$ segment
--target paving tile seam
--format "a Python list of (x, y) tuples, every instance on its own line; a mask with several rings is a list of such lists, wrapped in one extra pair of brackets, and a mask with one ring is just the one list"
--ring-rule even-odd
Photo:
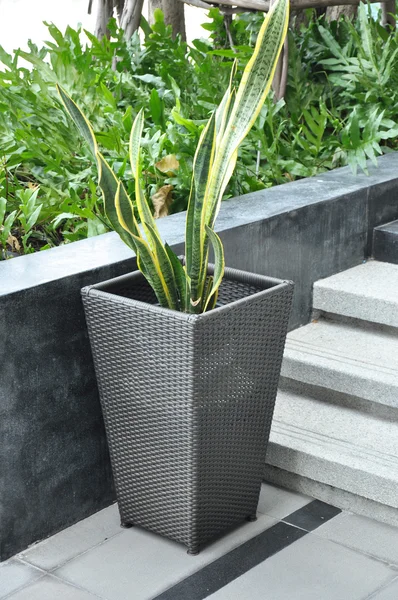
[[(341, 512), (341, 510), (321, 501), (313, 500), (312, 501), (283, 518), (286, 519), (290, 518), (292, 522), (282, 521), (247, 540), (217, 559), (206, 565), (194, 573), (155, 596), (150, 600), (199, 600), (203, 600), (273, 556), (298, 541), (323, 524), (317, 521), (323, 518), (325, 523), (331, 520)], [(307, 529), (293, 522), (301, 519), (308, 520)], [(227, 567), (233, 564), (237, 565), (234, 572), (228, 572)], [(325, 515), (321, 518), (320, 511)], [(239, 554), (240, 560), (235, 560)]]
[(68, 559), (64, 562), (46, 571), (48, 574), (53, 575), (59, 577), (59, 575), (55, 575), (55, 571), (65, 566), (70, 562), (101, 546), (105, 543), (114, 538), (127, 532), (123, 530), (108, 537), (97, 544), (94, 545), (84, 551), (79, 553)]
[[(178, 583), (171, 586), (160, 593), (152, 597), (151, 600), (175, 600), (174, 592), (172, 596), (169, 595), (174, 589), (185, 585), (190, 578), (194, 578), (213, 566), (220, 561), (226, 558), (235, 551), (237, 551), (244, 546), (256, 538), (265, 533), (274, 527), (274, 526), (256, 535), (228, 551), (227, 553), (209, 563), (183, 579)], [(203, 600), (219, 589), (221, 589), (239, 577), (239, 576), (232, 579), (216, 589), (209, 591), (209, 589), (203, 590), (200, 595), (181, 596), (177, 593), (176, 599), (181, 600), (199, 600)], [(278, 521), (275, 525), (283, 525), (293, 530), (298, 530), (304, 534), (297, 539), (299, 539), (308, 534), (308, 531), (304, 529), (283, 521)], [(271, 554), (268, 558), (288, 547), (288, 544)], [(247, 572), (252, 569), (249, 569), (244, 572)], [(291, 544), (295, 541), (294, 539)]]
[(48, 573), (46, 569), (43, 569), (43, 568), (33, 564), (18, 555), (11, 557), (9, 560), (18, 562), (25, 566), (27, 566), (41, 572), (42, 574), (46, 574)]
[[(394, 563), (387, 559), (382, 558), (373, 554), (357, 548), (355, 548), (340, 541), (323, 536), (318, 533), (318, 531), (322, 526), (318, 527), (320, 528), (308, 533), (315, 535), (319, 539), (327, 540), (339, 546), (343, 547), (352, 551), (358, 554), (365, 556), (385, 565), (390, 568), (393, 575), (395, 580), (396, 577), (395, 573), (398, 571), (398, 562)], [(358, 516), (353, 513), (349, 513), (349, 511), (342, 511), (343, 514), (354, 514), (354, 516)]]
[[(288, 350), (309, 356), (331, 361), (345, 365), (348, 364), (361, 369), (367, 369), (371, 367), (373, 372), (396, 376), (398, 369), (394, 367), (385, 367), (382, 365), (345, 355), (342, 359), (340, 354), (329, 351), (324, 351), (317, 345), (302, 341), (294, 340), (290, 340), (286, 342), (285, 351)], [(303, 362), (303, 360), (286, 357), (297, 362)], [(370, 376), (365, 378), (369, 380), (373, 380)], [(310, 349), (303, 348), (303, 346), (308, 346)], [(311, 350), (313, 347), (317, 352)]]
[(277, 517), (259, 509), (258, 508), (256, 512), (261, 515), (266, 516), (274, 520), (275, 522), (274, 524), (282, 519), (279, 517)]
[(305, 534), (308, 534), (313, 533), (303, 527), (297, 524), (288, 522), (288, 521), (284, 519), (287, 519), (289, 515), (287, 515), (280, 521), (282, 522), (289, 526), (303, 531), (307, 533)]
[[(260, 531), (259, 534), (264, 533), (266, 531), (280, 522), (280, 519), (268, 514), (258, 511), (256, 512), (268, 518), (273, 521), (273, 522)], [(112, 538), (109, 538), (99, 544), (80, 554), (74, 557), (68, 561), (68, 563), (94, 549), (100, 546)], [(211, 562), (204, 565), (198, 565), (197, 570), (193, 571), (188, 577), (195, 575), (207, 566), (218, 560), (219, 559), (215, 558)], [(73, 583), (64, 576), (60, 574), (48, 573), (49, 574), (56, 577), (65, 583), (70, 583), (77, 587), (77, 583)], [(230, 548), (227, 552), (233, 551), (245, 542), (238, 542)], [(183, 579), (173, 583), (171, 587), (172, 588), (182, 582), (186, 577), (183, 576)], [(125, 534), (129, 535), (127, 531), (122, 531), (111, 537), (113, 538), (118, 535)], [(84, 591), (93, 594), (95, 593), (85, 588), (80, 588)], [(137, 527), (143, 531), (148, 532), (145, 528)], [(99, 600), (108, 600), (107, 598), (99, 597)], [(153, 598), (157, 598), (159, 595), (158, 591)], [(67, 563), (63, 563), (62, 567), (66, 565)]]
[(21, 591), (27, 588), (43, 579), (47, 574), (46, 572), (43, 572), (41, 576), (34, 580), (26, 583), (15, 589), (4, 597), (1, 597), (1, 600), (6, 600), (10, 599), (12, 600), (12, 596)]
[(56, 575), (52, 573), (47, 573), (47, 577), (48, 576), (64, 584), (67, 584), (74, 588), (92, 595), (93, 599), (102, 600), (109, 600), (109, 599), (99, 595), (91, 590), (82, 586), (81, 585), (74, 582), (72, 582), (65, 578), (58, 575)]
[[(222, 555), (221, 557), (215, 558), (208, 563), (204, 565), (198, 566), (198, 569), (190, 573), (189, 577), (193, 576), (197, 574), (202, 570), (218, 560), (230, 552), (232, 552), (248, 541), (253, 538), (248, 538), (250, 539), (243, 542), (237, 542), (237, 544), (232, 546), (231, 547), (226, 554)], [(256, 533), (253, 537), (260, 535), (270, 529), (282, 521), (281, 520), (271, 515), (258, 511), (256, 512), (268, 517), (274, 521), (269, 527), (266, 527), (260, 531)], [(169, 589), (171, 589), (186, 579), (188, 578), (183, 576), (179, 581), (172, 584)], [(156, 598), (161, 594), (157, 593), (153, 598)], [(160, 593), (163, 594), (165, 590)]]
[(372, 593), (363, 600), (371, 600), (376, 597), (374, 595), (378, 594), (386, 589), (393, 583), (397, 581), (398, 581), (398, 577), (394, 577), (393, 579), (389, 581), (384, 583), (379, 587), (375, 590), (371, 592)]
[[(366, 455), (373, 464), (379, 464), (380, 466), (397, 469), (396, 475), (398, 478), (398, 456), (391, 454), (383, 453), (381, 457), (386, 457), (385, 460), (380, 460), (380, 453), (372, 452), (372, 449), (364, 446), (357, 447), (349, 442), (333, 436), (318, 434), (312, 430), (303, 427), (299, 427), (278, 419), (274, 419), (271, 434), (274, 433), (306, 442), (310, 439), (314, 443), (327, 447), (335, 448), (336, 453), (343, 448), (349, 450), (351, 456), (356, 457), (362, 461)], [(304, 435), (300, 432), (304, 432), (309, 435)]]

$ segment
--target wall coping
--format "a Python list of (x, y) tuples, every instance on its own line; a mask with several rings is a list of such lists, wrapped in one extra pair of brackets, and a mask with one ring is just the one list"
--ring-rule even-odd
[[(280, 214), (296, 211), (306, 206), (325, 203), (335, 198), (349, 195), (362, 189), (367, 190), (372, 186), (392, 181), (398, 178), (398, 151), (379, 157), (377, 168), (369, 164), (369, 176), (362, 173), (354, 176), (349, 167), (340, 168), (319, 175), (233, 198), (222, 203), (216, 226), (218, 233), (258, 221), (263, 221)], [(0, 262), (0, 297), (70, 276), (124, 261), (134, 257), (134, 253), (121, 241), (115, 232), (111, 232), (44, 251)], [(158, 221), (159, 230), (164, 240), (172, 246), (184, 242), (185, 212), (172, 215)]]

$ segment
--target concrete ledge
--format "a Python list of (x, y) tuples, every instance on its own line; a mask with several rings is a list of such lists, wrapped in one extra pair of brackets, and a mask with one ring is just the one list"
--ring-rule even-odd
[(383, 404), (398, 408), (398, 334), (355, 326), (338, 322), (319, 320), (288, 334), (282, 368), (282, 375), (293, 380), (362, 398), (371, 402)]
[[(80, 296), (80, 288), (127, 272), (135, 267), (134, 257), (112, 232), (104, 235), (43, 252), (0, 263), (0, 363), (3, 367), (0, 388), (0, 559), (4, 559), (32, 543), (56, 532), (109, 504), (113, 498), (112, 481), (96, 384)], [(374, 227), (398, 218), (397, 190), (398, 154), (390, 154), (381, 158), (377, 169), (370, 167), (370, 176), (353, 176), (348, 168), (223, 202), (217, 226), (225, 247), (226, 261), (229, 266), (296, 281), (291, 328), (308, 322), (312, 308), (312, 286), (315, 281), (361, 263), (369, 252)], [(164, 238), (179, 252), (183, 252), (184, 214), (177, 214), (160, 221), (159, 226)]]
[(398, 510), (394, 507), (390, 507), (333, 486), (277, 468), (267, 464), (264, 470), (264, 481), (310, 496), (349, 512), (365, 516), (374, 520), (377, 514), (377, 520), (394, 526), (398, 526)]
[(314, 287), (313, 308), (328, 313), (359, 319), (392, 327), (398, 328), (398, 265), (371, 260), (366, 263), (315, 283)]
[(382, 419), (378, 415), (352, 408), (343, 404), (326, 402), (317, 396), (301, 395), (285, 389), (279, 391), (271, 430), (270, 443), (267, 453), (267, 464), (346, 491), (356, 495), (393, 508), (398, 509), (398, 497), (396, 493), (398, 486), (398, 421)]
[(398, 264), (398, 221), (395, 221), (375, 228), (373, 240), (373, 255), (376, 260), (396, 264)]

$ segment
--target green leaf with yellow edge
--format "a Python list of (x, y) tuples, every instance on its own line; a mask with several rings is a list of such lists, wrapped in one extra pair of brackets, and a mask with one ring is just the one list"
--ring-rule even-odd
[(192, 186), (188, 207), (186, 222), (186, 252), (187, 272), (191, 281), (190, 293), (191, 297), (190, 304), (193, 312), (200, 312), (201, 297), (205, 281), (207, 260), (205, 248), (205, 223), (207, 190), (210, 179), (210, 175), (215, 153), (216, 138), (215, 123), (215, 113), (213, 113), (201, 135), (194, 159), (193, 169)]
[[(206, 280), (204, 298), (208, 298), (212, 288), (213, 282), (213, 276), (208, 276)], [(217, 300), (217, 294), (214, 294), (209, 300), (208, 304), (207, 305), (206, 312), (207, 312), (211, 310), (215, 307)], [(206, 302), (204, 302), (203, 309), (206, 304)]]
[(159, 271), (159, 266), (147, 242), (142, 238), (134, 236), (134, 241), (136, 245), (138, 258), (137, 264), (151, 286), (161, 306), (165, 308), (171, 308), (168, 296), (165, 292), (165, 288), (163, 275)]
[(98, 151), (98, 147), (94, 132), (88, 120), (77, 105), (61, 86), (57, 84), (57, 90), (68, 113), (78, 128), (81, 134), (89, 146), (94, 157), (95, 157)]
[(231, 104), (236, 96), (233, 92), (233, 81), (236, 74), (237, 68), (237, 61), (235, 58), (231, 71), (229, 84), (221, 102), (216, 111), (216, 122), (217, 144), (219, 145), (221, 141), (223, 136), (230, 111)]
[[(123, 228), (119, 221), (115, 204), (115, 200), (118, 189), (119, 182), (108, 163), (107, 162), (100, 152), (97, 152), (97, 157), (99, 176), (99, 185), (101, 189), (104, 202), (105, 213), (112, 227), (119, 235), (124, 242), (131, 248), (136, 251), (135, 239)], [(124, 186), (121, 186), (121, 194), (123, 189), (127, 196), (127, 194), (124, 189)]]
[(174, 271), (174, 275), (179, 296), (180, 304), (180, 310), (184, 312), (186, 311), (188, 292), (188, 281), (187, 277), (186, 272), (181, 262), (177, 256), (166, 242), (165, 248)]
[(204, 307), (204, 313), (210, 307), (214, 306), (216, 302), (218, 294), (218, 290), (224, 276), (225, 264), (223, 246), (219, 237), (211, 228), (206, 225), (205, 229), (214, 251), (214, 271), (212, 285), (207, 297), (206, 296)]
[(150, 225), (148, 225), (148, 240), (149, 244), (153, 249), (153, 261), (156, 266), (167, 300), (169, 308), (178, 310), (179, 306), (179, 300), (176, 282), (172, 265), (171, 265), (168, 254), (160, 238)]
[(139, 161), (141, 141), (144, 123), (144, 114), (142, 108), (138, 113), (134, 120), (130, 135), (129, 144), (129, 154), (132, 173), (134, 178), (136, 177), (136, 174), (139, 167)]
[[(160, 240), (159, 233), (154, 219), (152, 215), (151, 210), (144, 194), (141, 183), (141, 173), (140, 154), (141, 140), (144, 123), (144, 116), (142, 108), (134, 120), (131, 132), (129, 146), (130, 162), (133, 175), (135, 179), (135, 187), (136, 201), (139, 217), (149, 241), (150, 236), (148, 230), (149, 225), (155, 233), (158, 240)], [(150, 244), (152, 251), (154, 249), (150, 241)]]
[(289, 18), (289, 0), (277, 0), (265, 17), (263, 24), (258, 35), (254, 52), (245, 69), (239, 86), (233, 108), (219, 146), (212, 170), (209, 191), (210, 200), (207, 204), (207, 221), (209, 225), (213, 225), (218, 212), (223, 193), (233, 170), (229, 164), (235, 160), (237, 149), (252, 127), (262, 107), (271, 86), (277, 64), (287, 31)]
[(117, 217), (120, 224), (128, 233), (139, 237), (141, 236), (138, 224), (135, 218), (133, 205), (120, 179), (118, 182), (118, 186), (114, 201)]

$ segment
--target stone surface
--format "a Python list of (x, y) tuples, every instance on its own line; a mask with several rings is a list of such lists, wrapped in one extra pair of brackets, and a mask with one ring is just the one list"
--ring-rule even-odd
[(291, 492), (286, 489), (276, 487), (272, 485), (263, 484), (260, 495), (258, 507), (258, 513), (266, 514), (278, 519), (282, 519), (286, 516), (311, 502), (312, 498), (293, 492)]
[(364, 320), (389, 326), (398, 327), (398, 265), (370, 260), (363, 264), (315, 283), (313, 305), (315, 309)]
[(78, 588), (72, 585), (62, 581), (52, 576), (49, 575), (44, 577), (34, 584), (20, 590), (8, 597), (11, 600), (104, 600), (89, 592)]
[[(352, 198), (360, 194), (363, 200), (362, 204), (367, 203), (369, 208), (369, 219), (365, 239), (375, 226), (398, 218), (398, 210), (396, 199), (398, 153), (391, 153), (378, 159), (378, 168), (369, 164), (369, 176), (362, 173), (354, 175), (348, 166), (312, 177), (231, 199), (223, 203), (217, 222), (217, 231), (222, 232), (268, 220), (283, 214), (290, 220), (295, 218), (295, 211), (318, 204), (328, 205), (338, 199)], [(120, 240), (115, 233), (108, 233), (36, 254), (28, 255), (21, 259), (1, 262), (2, 281), (0, 295), (12, 293), (89, 271), (96, 271), (130, 260), (132, 253)], [(183, 244), (185, 213), (177, 213), (157, 222), (162, 235), (173, 246)], [(322, 226), (327, 229), (338, 215), (324, 214)], [(344, 230), (336, 231), (335, 242), (344, 235)], [(311, 210), (307, 216), (312, 219)], [(238, 247), (233, 253), (238, 255)], [(340, 221), (344, 226), (344, 218)], [(351, 221), (350, 228), (355, 224)]]
[[(293, 510), (280, 521), (260, 513), (256, 522), (246, 523), (206, 548), (198, 556), (188, 556), (185, 547), (137, 527), (117, 533), (107, 540), (94, 535), (94, 526), (100, 532), (112, 534), (114, 523), (108, 508), (41, 544), (24, 553), (23, 561), (39, 559), (45, 568), (38, 569), (17, 558), (0, 565), (0, 600), (157, 600), (201, 600), (206, 597), (231, 600), (363, 600), (374, 597), (378, 600), (396, 600), (395, 596), (398, 568), (395, 562), (397, 540), (390, 527), (345, 513), (341, 515), (334, 507), (267, 484), (263, 484), (260, 507), (283, 514), (288, 510)], [(67, 562), (54, 571), (54, 564), (59, 562), (59, 557)], [(83, 541), (86, 536), (91, 547), (84, 548)], [(55, 556), (54, 561), (49, 560), (51, 549)], [(374, 556), (367, 556), (370, 549)]]
[(279, 391), (277, 399), (267, 455), (267, 464), (320, 483), (343, 490), (376, 503), (383, 504), (397, 511), (396, 517), (398, 522), (398, 496), (396, 492), (398, 488), (398, 421), (393, 413), (383, 418), (366, 411), (362, 411), (356, 406), (325, 402), (322, 398), (307, 396), (289, 391)]
[(321, 319), (289, 333), (287, 339), (281, 375), (288, 378), (359, 397), (374, 402), (398, 407), (398, 333), (384, 332), (348, 324)]
[(379, 522), (398, 527), (398, 512), (396, 508), (379, 503), (332, 486), (327, 485), (294, 473), (266, 464), (264, 470), (264, 477), (267, 481), (279, 486), (284, 486), (301, 494), (310, 495), (322, 501), (333, 505), (343, 510), (350, 511), (369, 518), (375, 518)]
[[(80, 296), (80, 287), (117, 276), (135, 268), (135, 259), (113, 232), (55, 249), (0, 263), (0, 362), (3, 366), (0, 388), (0, 508), (2, 515), (0, 538), (0, 560), (110, 504), (114, 498), (109, 460), (94, 371)], [(291, 327), (308, 322), (311, 312), (313, 281), (359, 264), (367, 253), (368, 243), (374, 226), (398, 217), (396, 198), (398, 153), (381, 157), (378, 169), (371, 168), (369, 177), (361, 174), (356, 177), (346, 168), (230, 200), (223, 204), (216, 226), (224, 242), (227, 264), (233, 267), (294, 280), (296, 285)], [(181, 254), (185, 214), (176, 214), (161, 220), (159, 224), (163, 237)]]
[(388, 584), (378, 591), (367, 598), (366, 600), (397, 600), (398, 596), (398, 576), (394, 581)]
[(398, 221), (393, 221), (393, 222), (380, 226), (374, 229), (373, 240), (373, 257), (379, 261), (384, 261), (389, 263), (398, 264)]
[(392, 579), (395, 574), (392, 569), (367, 557), (360, 555), (326, 540), (322, 540), (313, 535), (309, 534), (238, 578), (217, 592), (209, 596), (209, 600), (263, 600), (267, 598), (274, 600), (363, 600), (376, 588)]
[(40, 543), (34, 545), (19, 555), (25, 561), (46, 570), (52, 570), (66, 562), (77, 555), (82, 553), (121, 532), (119, 511), (116, 504), (115, 504), (62, 531), (48, 539)]
[(398, 568), (398, 528), (377, 522), (371, 519), (356, 515), (347, 513), (342, 513), (316, 530), (316, 535), (325, 538), (383, 561)]
[(44, 576), (44, 572), (32, 566), (25, 564), (15, 558), (0, 565), (0, 599), (4, 598), (16, 590), (23, 587), (36, 580)]
[(87, 553), (73, 560), (55, 572), (58, 576), (109, 600), (150, 600), (158, 594), (253, 536), (276, 523), (276, 519), (263, 515), (259, 515), (257, 521), (245, 524), (203, 550), (196, 556), (189, 556), (182, 545), (138, 528), (129, 529)]

